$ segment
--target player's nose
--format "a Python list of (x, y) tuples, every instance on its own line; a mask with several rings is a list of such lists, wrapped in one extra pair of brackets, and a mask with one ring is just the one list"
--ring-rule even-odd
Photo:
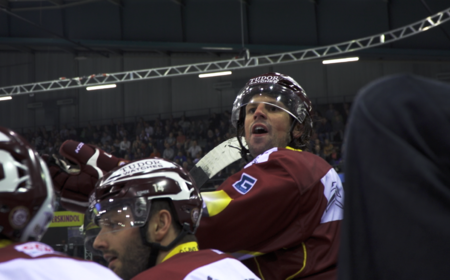
[(99, 250), (106, 249), (108, 247), (107, 238), (106, 240), (106, 235), (104, 234), (99, 233), (95, 238), (93, 243), (92, 245), (94, 249)]
[(255, 112), (253, 116), (255, 120), (258, 118), (265, 118), (267, 117), (266, 112), (266, 108), (264, 103), (259, 103), (255, 110)]

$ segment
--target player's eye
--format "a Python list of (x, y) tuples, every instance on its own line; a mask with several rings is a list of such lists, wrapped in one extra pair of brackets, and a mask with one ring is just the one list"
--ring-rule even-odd
[(248, 109), (247, 107), (246, 113), (248, 114), (252, 114), (256, 111), (256, 107), (249, 107)]
[(278, 107), (270, 105), (268, 105), (268, 109), (266, 109), (270, 112), (276, 112), (280, 110)]

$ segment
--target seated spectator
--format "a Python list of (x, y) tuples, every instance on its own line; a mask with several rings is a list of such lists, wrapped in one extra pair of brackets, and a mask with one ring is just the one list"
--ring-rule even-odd
[(181, 166), (183, 162), (187, 161), (187, 159), (183, 152), (182, 151), (178, 151), (177, 155), (174, 158), (175, 162), (176, 160)]
[(150, 156), (153, 152), (154, 148), (153, 146), (153, 142), (151, 141), (150, 140), (147, 144), (145, 150), (144, 148), (144, 153), (145, 157), (150, 157)]
[(326, 159), (326, 158), (320, 146), (320, 145), (317, 144), (317, 146), (316, 144), (313, 150), (313, 153), (318, 156), (324, 159), (325, 161)]
[(136, 134), (135, 140), (133, 142), (131, 147), (133, 152), (137, 151), (138, 148), (142, 148), (142, 143), (139, 136), (137, 135)]
[(145, 122), (144, 127), (145, 135), (146, 133), (147, 137), (149, 137), (153, 136), (154, 132), (154, 128), (147, 122)]
[(323, 143), (325, 140), (326, 139), (330, 140), (332, 138), (330, 138), (332, 130), (331, 124), (327, 121), (327, 119), (322, 117), (317, 125), (316, 130), (316, 132), (321, 142)]
[(174, 149), (166, 142), (165, 144), (165, 148), (163, 152), (163, 158), (171, 161), (175, 155)]
[(137, 148), (135, 152), (134, 151), (133, 160), (137, 160), (145, 158), (144, 154), (140, 148)]
[(101, 142), (104, 146), (107, 142), (111, 142), (112, 140), (111, 136), (106, 132), (103, 132), (102, 135), (101, 140)]
[(178, 135), (176, 139), (176, 142), (182, 144), (180, 145), (184, 145), (184, 144), (186, 140), (186, 136), (183, 134), (182, 130), (179, 130), (178, 133)]
[(202, 150), (200, 146), (198, 145), (196, 140), (193, 140), (191, 143), (190, 147), (187, 150), (189, 156), (193, 159), (196, 157), (197, 153), (202, 152)]
[(120, 143), (120, 150), (119, 152), (122, 156), (123, 158), (123, 155), (127, 153), (127, 150), (131, 148), (131, 144), (129, 140), (128, 141), (127, 137), (123, 137), (123, 139)]
[(101, 138), (99, 132), (95, 131), (93, 134), (93, 137), (90, 142), (95, 143), (97, 143), (101, 141)]
[(202, 157), (202, 152), (200, 152), (202, 151), (198, 152), (196, 156), (193, 160), (194, 165), (195, 164), (199, 162)]
[(177, 139), (174, 137), (173, 132), (170, 132), (166, 138), (164, 140), (165, 143), (169, 144), (169, 146), (173, 147), (175, 144)]
[(189, 161), (185, 161), (182, 163), (182, 167), (186, 170), (191, 170), (193, 166), (193, 165), (188, 162)]
[(155, 146), (153, 149), (153, 151), (150, 155), (151, 158), (155, 158), (156, 157), (161, 158), (161, 154)]
[(178, 123), (179, 125), (186, 134), (187, 130), (188, 132), (191, 125), (191, 123), (188, 119), (187, 120), (185, 116), (182, 116), (180, 121)]
[(334, 145), (327, 139), (325, 139), (323, 150), (324, 155), (326, 160), (329, 161), (331, 159), (331, 155), (335, 150)]
[(206, 151), (208, 151), (212, 150), (215, 146), (215, 142), (216, 138), (212, 130), (210, 128), (207, 133), (206, 141), (206, 145), (205, 147)]
[[(344, 130), (345, 126), (344, 124), (344, 120), (342, 116), (339, 111), (336, 110), (334, 113), (335, 114), (332, 119), (332, 135), (331, 140), (338, 141), (342, 141), (344, 136)], [(336, 140), (336, 136), (339, 136), (338, 140), (337, 138)]]
[(186, 152), (184, 148), (184, 146), (177, 142), (177, 144), (176, 144), (174, 149), (175, 151), (176, 156), (179, 152), (182, 152), (185, 156)]
[(220, 128), (216, 128), (215, 127), (214, 132), (216, 139), (217, 137), (221, 137), (222, 135), (220, 130), (218, 129)]

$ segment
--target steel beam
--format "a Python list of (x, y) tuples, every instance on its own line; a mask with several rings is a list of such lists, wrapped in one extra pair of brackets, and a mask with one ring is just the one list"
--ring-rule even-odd
[(381, 33), (371, 36), (331, 45), (289, 52), (251, 57), (247, 60), (243, 58), (211, 62), (173, 66), (113, 73), (103, 73), (80, 77), (70, 78), (65, 78), (57, 80), (2, 87), (0, 89), (0, 96), (26, 94), (41, 92), (61, 90), (113, 83), (120, 83), (179, 76), (229, 70), (235, 70), (280, 64), (297, 62), (333, 56), (346, 54), (391, 43), (426, 31), (430, 29), (438, 26), (450, 20), (450, 8), (442, 11), (424, 19), (403, 27), (387, 32)]

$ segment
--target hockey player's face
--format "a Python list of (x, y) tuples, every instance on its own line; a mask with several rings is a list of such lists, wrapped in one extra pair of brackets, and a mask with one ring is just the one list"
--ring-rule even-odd
[[(126, 226), (122, 229), (118, 230), (111, 230), (106, 226), (101, 226), (101, 231), (97, 236), (93, 244), (94, 248), (101, 251), (105, 260), (108, 262), (108, 267), (124, 280), (127, 280), (132, 278), (141, 272), (147, 269), (149, 254), (150, 256), (150, 249), (148, 246), (144, 246), (140, 235), (139, 228)], [(116, 220), (117, 224), (122, 224), (115, 217), (111, 217), (111, 220)]]
[[(269, 149), (275, 147), (286, 147), (289, 141), (290, 117), (288, 113), (277, 106), (285, 108), (285, 106), (281, 103), (276, 101), (274, 98), (263, 95), (258, 95), (253, 98), (250, 103), (245, 106), (245, 137), (248, 144), (251, 155), (255, 157)], [(270, 105), (274, 104), (278, 106)]]

